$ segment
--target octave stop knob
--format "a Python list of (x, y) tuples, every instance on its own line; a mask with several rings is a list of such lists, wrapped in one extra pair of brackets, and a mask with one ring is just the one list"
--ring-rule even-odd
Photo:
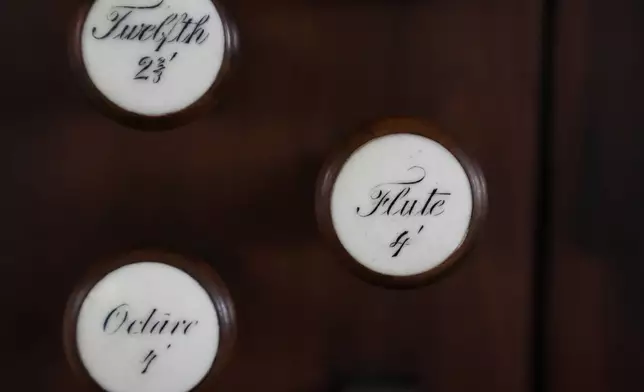
[(67, 356), (80, 380), (90, 387), (109, 392), (184, 392), (207, 389), (230, 356), (235, 336), (234, 310), (228, 291), (218, 275), (206, 264), (180, 255), (155, 251), (135, 251), (98, 265), (80, 284), (70, 299), (65, 316), (64, 338)]

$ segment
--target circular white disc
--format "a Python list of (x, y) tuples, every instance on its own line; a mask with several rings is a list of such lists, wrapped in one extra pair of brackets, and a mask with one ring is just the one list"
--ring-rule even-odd
[(158, 116), (178, 112), (193, 104), (207, 92), (214, 82), (222, 67), (225, 49), (225, 37), (222, 19), (211, 0), (96, 0), (88, 14), (82, 30), (81, 43), (83, 60), (89, 77), (98, 90), (113, 103), (127, 111), (147, 116)]
[(333, 225), (341, 243), (353, 258), (366, 267), (381, 274), (396, 276), (407, 276), (419, 274), (435, 268), (447, 259), (463, 242), (467, 234), (472, 214), (472, 190), (467, 174), (458, 160), (442, 145), (428, 138), (411, 134), (392, 134), (374, 139), (357, 149), (344, 164), (336, 180), (331, 197), (331, 212)]
[(219, 345), (219, 321), (214, 305), (205, 289), (195, 280), (185, 272), (169, 265), (152, 262), (142, 262), (124, 266), (108, 274), (92, 288), (82, 304), (77, 321), (77, 345), (81, 360), (91, 377), (107, 392), (187, 392), (197, 385), (209, 372), (214, 362)]

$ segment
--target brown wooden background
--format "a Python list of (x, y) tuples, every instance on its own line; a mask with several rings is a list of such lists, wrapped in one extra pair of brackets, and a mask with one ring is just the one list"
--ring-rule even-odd
[(628, 0), (573, 0), (561, 2), (557, 15), (558, 38), (556, 48), (552, 133), (551, 201), (550, 264), (544, 278), (546, 313), (545, 375), (551, 391), (638, 391), (644, 389), (644, 306), (644, 231), (641, 223), (644, 218), (644, 153), (644, 75), (644, 2)]
[[(642, 188), (641, 127), (642, 7), (634, 0), (578, 0), (545, 4), (539, 0), (428, 0), (424, 1), (250, 0), (223, 1), (240, 26), (242, 61), (233, 91), (218, 108), (190, 126), (166, 133), (145, 133), (126, 129), (101, 116), (85, 99), (68, 66), (66, 32), (80, 0), (0, 2), (0, 100), (3, 120), (0, 126), (1, 234), (0, 304), (2, 309), (3, 377), (10, 391), (78, 391), (63, 355), (61, 337), (62, 311), (73, 286), (95, 260), (139, 246), (153, 246), (199, 256), (211, 262), (229, 286), (238, 310), (239, 340), (234, 359), (223, 376), (218, 391), (336, 391), (356, 377), (374, 375), (412, 380), (424, 391), (454, 392), (465, 391), (524, 392), (537, 387), (555, 391), (613, 391), (642, 389), (644, 325), (640, 310)], [(329, 150), (365, 121), (392, 114), (426, 117), (459, 141), (481, 165), (489, 182), (490, 214), (477, 248), (456, 272), (432, 286), (412, 291), (390, 291), (362, 283), (336, 263), (316, 232), (313, 207), (315, 177)], [(554, 73), (542, 59), (541, 51), (554, 53)], [(545, 40), (541, 25), (554, 29), (555, 40)]]

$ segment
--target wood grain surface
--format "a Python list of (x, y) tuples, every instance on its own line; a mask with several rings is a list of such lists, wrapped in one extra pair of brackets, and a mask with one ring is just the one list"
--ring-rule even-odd
[(643, 390), (644, 386), (644, 314), (642, 310), (644, 271), (644, 247), (642, 225), (644, 214), (641, 201), (644, 194), (643, 116), (644, 78), (642, 71), (644, 64), (644, 3), (634, 0), (619, 0), (608, 2), (596, 0), (574, 0), (560, 3), (557, 20), (558, 38), (555, 63), (552, 165), (552, 256), (546, 277), (547, 291), (546, 335), (547, 349), (545, 355), (547, 390), (555, 392), (574, 391), (598, 392)]

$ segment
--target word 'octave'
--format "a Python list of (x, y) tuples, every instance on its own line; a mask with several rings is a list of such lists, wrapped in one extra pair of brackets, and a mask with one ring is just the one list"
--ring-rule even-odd
[[(381, 215), (386, 215), (393, 216), (397, 215), (404, 216), (438, 216), (444, 213), (444, 207), (446, 203), (446, 198), (450, 196), (451, 192), (440, 192), (437, 187), (427, 193), (427, 197), (424, 201), (407, 197), (411, 192), (413, 187), (423, 182), (426, 177), (426, 173), (425, 169), (419, 166), (414, 166), (408, 169), (409, 172), (418, 172), (419, 177), (411, 180), (404, 180), (380, 184), (373, 187), (370, 194), (370, 198), (372, 202), (369, 212), (361, 213), (361, 207), (356, 208), (357, 214), (361, 217), (368, 217), (380, 212)], [(394, 190), (388, 188), (399, 188)]]
[[(171, 313), (162, 313), (159, 317), (157, 308), (153, 308), (147, 315), (142, 318), (130, 317), (130, 307), (126, 302), (116, 307), (109, 311), (103, 323), (103, 331), (110, 335), (114, 335), (121, 330), (128, 335), (168, 335), (172, 336), (176, 334), (188, 335), (191, 329), (198, 324), (198, 320), (187, 320), (183, 319), (173, 320), (170, 319)], [(158, 358), (158, 354), (155, 349), (151, 349), (147, 353), (141, 363), (143, 367), (141, 374), (146, 374), (151, 364)], [(164, 350), (169, 350), (173, 344), (167, 344)]]
[(103, 331), (111, 335), (121, 331), (129, 335), (134, 335), (139, 334), (160, 335), (164, 334), (171, 335), (180, 334), (187, 335), (194, 326), (198, 325), (198, 320), (187, 320), (183, 319), (173, 320), (170, 319), (171, 313), (164, 313), (157, 315), (158, 310), (154, 308), (147, 315), (142, 318), (131, 317), (130, 312), (129, 305), (125, 303), (116, 307), (109, 312), (106, 317), (103, 324)]
[(187, 13), (171, 13), (156, 23), (146, 23), (128, 24), (129, 19), (134, 15), (159, 9), (163, 4), (165, 0), (161, 0), (157, 3), (145, 6), (123, 5), (113, 6), (107, 18), (112, 24), (104, 31), (99, 31), (98, 27), (92, 27), (92, 36), (98, 40), (104, 40), (109, 38), (132, 41), (136, 40), (142, 42), (151, 40), (157, 44), (156, 51), (160, 51), (164, 45), (173, 43), (192, 44), (202, 44), (209, 38), (209, 33), (205, 30), (205, 26), (210, 19), (209, 13), (199, 17), (192, 16)]
[[(371, 217), (379, 213), (379, 215), (408, 217), (417, 216), (430, 216), (437, 217), (444, 213), (447, 200), (451, 193), (434, 188), (426, 194), (425, 198), (421, 199), (409, 197), (412, 190), (426, 179), (426, 170), (419, 166), (409, 167), (408, 172), (417, 173), (416, 177), (412, 179), (389, 182), (377, 185), (371, 189), (369, 197), (372, 205), (364, 211), (360, 206), (356, 208), (357, 215), (363, 218)], [(391, 257), (395, 258), (400, 255), (404, 247), (409, 246), (412, 241), (410, 230), (405, 230), (396, 234), (395, 238), (389, 245), (394, 251)], [(425, 226), (421, 225), (414, 235), (419, 235)]]

